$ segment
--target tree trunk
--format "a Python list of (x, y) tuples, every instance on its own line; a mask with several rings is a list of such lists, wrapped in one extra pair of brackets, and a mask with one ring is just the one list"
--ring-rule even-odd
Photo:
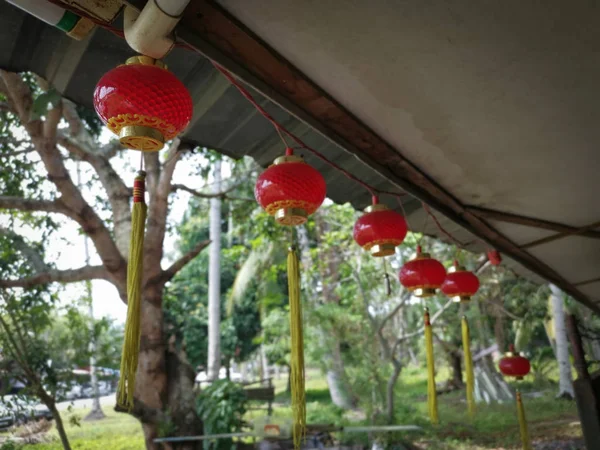
[[(145, 287), (143, 292), (140, 349), (136, 379), (136, 399), (146, 408), (156, 411), (158, 415), (164, 410), (167, 398), (167, 390), (168, 382), (166, 360), (166, 354), (167, 348), (163, 331), (162, 286), (151, 285)], [(157, 450), (161, 448), (159, 444), (155, 444), (152, 440), (158, 437), (158, 421), (154, 415), (149, 415), (144, 411), (134, 410), (134, 414), (141, 419), (147, 450)]]
[(241, 370), (241, 380), (244, 382), (248, 381), (248, 362), (244, 361), (240, 364)]
[(574, 399), (574, 392), (572, 378), (571, 366), (569, 357), (568, 340), (565, 323), (563, 292), (557, 287), (550, 284), (552, 304), (552, 312), (554, 321), (555, 333), (557, 362), (559, 366), (559, 389), (558, 396)]
[[(336, 329), (326, 331), (321, 329), (322, 336), (329, 335), (327, 348), (331, 351), (324, 358), (327, 369), (327, 379), (332, 401), (336, 406), (348, 409), (355, 407), (355, 402), (350, 390), (341, 353), (340, 344), (339, 340), (336, 334)], [(322, 261), (318, 265), (322, 288), (322, 297), (325, 303), (335, 303), (339, 304), (340, 299), (334, 288), (337, 284), (340, 278), (339, 266), (341, 261), (340, 254), (333, 247), (321, 253), (320, 257)], [(320, 212), (315, 215), (315, 221), (320, 237), (326, 234), (329, 229), (329, 225)], [(308, 246), (308, 241), (307, 236), (304, 232), (300, 237), (300, 243), (307, 255), (310, 254)]]
[(270, 372), (268, 363), (268, 359), (263, 345), (261, 345), (260, 348), (260, 364), (261, 372), (260, 376), (261, 380), (267, 379), (270, 378)]
[(457, 351), (448, 352), (448, 358), (451, 366), (452, 372), (452, 377), (450, 381), (453, 386), (458, 388), (463, 385), (462, 369), (461, 358), (461, 353)]
[[(221, 221), (221, 199), (217, 197), (211, 199), (210, 204), (210, 236), (211, 244), (209, 258), (208, 306), (208, 368), (207, 373), (209, 381), (219, 379), (220, 361), (221, 357), (220, 352), (220, 281)], [(214, 176), (213, 191), (216, 193), (221, 192), (221, 161), (217, 160), (214, 166)]]
[[(178, 350), (176, 346), (176, 341), (174, 337), (170, 340), (167, 358), (168, 394), (167, 408), (170, 414), (170, 420), (175, 429), (174, 434), (178, 436), (190, 436), (203, 434), (203, 425), (196, 412), (196, 397), (194, 389), (195, 377), (195, 371), (189, 363), (183, 350)], [(172, 450), (200, 450), (202, 447), (201, 441), (191, 441), (177, 444), (172, 444)]]
[(354, 401), (348, 385), (345, 371), (340, 349), (339, 343), (335, 337), (334, 337), (330, 346), (330, 354), (326, 356), (326, 360), (328, 368), (326, 375), (329, 389), (332, 401), (335, 405), (341, 408), (348, 409), (354, 408)]
[(71, 450), (71, 448), (66, 432), (62, 419), (59, 412), (56, 407), (55, 402), (50, 402), (52, 403), (45, 405), (48, 406), (51, 412), (55, 422), (55, 426), (59, 435), (62, 445), (64, 450)]
[(198, 450), (202, 445), (198, 442), (184, 442), (165, 447), (152, 441), (159, 436), (159, 429), (168, 429), (169, 436), (186, 436), (202, 434), (202, 424), (196, 413), (194, 385), (195, 371), (188, 363), (183, 352), (176, 349), (174, 337), (167, 343), (163, 328), (163, 311), (161, 306), (163, 289), (161, 284), (148, 283), (144, 288), (143, 294), (140, 349), (138, 368), (136, 379), (136, 402), (133, 413), (142, 423), (147, 450)]
[(497, 312), (495, 317), (494, 330), (495, 339), (498, 346), (499, 352), (504, 352), (507, 348), (505, 340), (504, 323), (504, 317), (501, 312)]
[(386, 392), (386, 411), (387, 421), (390, 425), (394, 423), (394, 397), (395, 387), (396, 383), (401, 371), (402, 367), (399, 361), (392, 359), (393, 371), (388, 380)]

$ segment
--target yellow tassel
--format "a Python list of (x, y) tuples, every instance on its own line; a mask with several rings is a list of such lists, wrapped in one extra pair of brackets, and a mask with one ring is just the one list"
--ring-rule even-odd
[(132, 410), (134, 402), (135, 379), (138, 362), (140, 339), (141, 292), (143, 269), (142, 265), (143, 257), (144, 232), (147, 208), (144, 200), (145, 180), (145, 172), (140, 171), (135, 179), (133, 193), (132, 224), (127, 275), (127, 293), (128, 305), (120, 370), (120, 378), (118, 388), (117, 405)]
[(531, 445), (529, 437), (527, 425), (524, 408), (522, 400), (521, 393), (517, 390), (516, 394), (516, 398), (518, 418), (520, 428), (520, 432), (522, 445), (523, 450), (532, 450)]
[(298, 450), (305, 435), (306, 425), (305, 380), (303, 335), (302, 312), (300, 299), (299, 270), (298, 258), (294, 248), (290, 248), (288, 252), (287, 264), (290, 317), (291, 349), (291, 390), (293, 423), (293, 434), (294, 448)]
[(425, 322), (425, 335), (426, 353), (428, 376), (428, 403), (430, 420), (432, 424), (439, 424), (438, 416), (437, 397), (435, 381), (435, 368), (433, 350), (433, 339), (428, 308), (425, 308), (424, 320)]
[(464, 359), (466, 378), (466, 397), (469, 416), (472, 418), (475, 413), (474, 388), (474, 375), (472, 357), (470, 346), (470, 335), (468, 321), (464, 315), (462, 318), (462, 336)]

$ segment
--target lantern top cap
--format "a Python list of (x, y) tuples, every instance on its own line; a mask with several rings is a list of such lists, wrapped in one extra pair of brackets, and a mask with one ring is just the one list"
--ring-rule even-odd
[(277, 165), (287, 163), (304, 163), (304, 159), (300, 156), (294, 155), (285, 155), (280, 157), (279, 157), (274, 160), (273, 165)]
[(448, 273), (452, 273), (466, 271), (466, 268), (463, 266), (459, 264), (454, 264), (456, 265), (452, 265), (448, 270)]
[(148, 65), (158, 67), (167, 70), (167, 66), (162, 60), (158, 60), (144, 55), (136, 55), (138, 56), (131, 57), (126, 60), (125, 65)]
[(509, 351), (505, 353), (505, 357), (511, 357), (520, 356), (520, 353), (515, 350), (515, 348), (514, 344), (510, 344), (509, 347)]
[(386, 206), (386, 205), (378, 203), (377, 204), (373, 204), (365, 208), (364, 212), (368, 213), (380, 211), (385, 211), (390, 209)]

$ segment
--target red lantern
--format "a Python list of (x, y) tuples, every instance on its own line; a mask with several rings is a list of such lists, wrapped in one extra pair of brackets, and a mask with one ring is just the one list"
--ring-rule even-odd
[(421, 247), (417, 245), (417, 254), (414, 259), (404, 264), (399, 274), (399, 278), (402, 285), (416, 296), (421, 298), (433, 296), (437, 290), (442, 284), (446, 276), (446, 271), (443, 265), (439, 261), (432, 259), (428, 253), (421, 253)]
[(276, 159), (273, 164), (259, 176), (255, 186), (255, 196), (260, 205), (282, 225), (295, 226), (306, 222), (308, 216), (312, 214), (320, 207), (326, 196), (326, 185), (322, 176), (316, 169), (305, 163), (301, 157), (293, 155), (292, 149), (287, 149), (285, 156)]
[(480, 283), (476, 275), (469, 271), (466, 271), (465, 268), (459, 265), (455, 262), (453, 267), (450, 268), (441, 287), (443, 293), (457, 302), (467, 302), (470, 300), (471, 296), (475, 294), (479, 288)]
[(509, 351), (499, 362), (499, 371), (505, 376), (510, 377), (514, 377), (518, 380), (522, 380), (530, 371), (530, 364), (529, 360), (522, 356), (517, 352), (515, 352), (514, 345), (510, 344)]
[(355, 224), (353, 234), (355, 241), (365, 250), (370, 251), (373, 256), (379, 257), (393, 255), (395, 252), (395, 247), (402, 244), (407, 233), (407, 225), (404, 217), (400, 214), (390, 209), (385, 205), (378, 203), (377, 197), (373, 197), (373, 204), (365, 209), (365, 214), (359, 218)]
[(192, 99), (186, 88), (166, 67), (162, 62), (146, 56), (136, 56), (127, 60), (126, 64), (118, 66), (107, 73), (99, 80), (94, 92), (94, 106), (97, 113), (110, 130), (119, 136), (120, 142), (127, 148), (146, 151), (156, 151), (161, 149), (166, 141), (174, 138), (189, 124), (193, 111)]
[(496, 250), (489, 250), (487, 253), (488, 259), (492, 265), (497, 266), (501, 264), (502, 258), (500, 253)]

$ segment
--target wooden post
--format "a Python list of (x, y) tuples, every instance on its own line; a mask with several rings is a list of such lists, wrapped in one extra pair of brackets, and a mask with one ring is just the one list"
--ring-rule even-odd
[(571, 314), (567, 314), (565, 320), (575, 366), (578, 376), (574, 383), (575, 396), (582, 428), (584, 438), (587, 448), (595, 448), (600, 440), (600, 379), (596, 374), (593, 378), (589, 373), (585, 357), (582, 339), (577, 326), (577, 318)]
[(565, 320), (574, 361), (574, 365), (576, 369), (579, 379), (589, 379), (590, 375), (589, 375), (582, 339), (577, 324), (577, 318), (572, 314), (565, 314)]

